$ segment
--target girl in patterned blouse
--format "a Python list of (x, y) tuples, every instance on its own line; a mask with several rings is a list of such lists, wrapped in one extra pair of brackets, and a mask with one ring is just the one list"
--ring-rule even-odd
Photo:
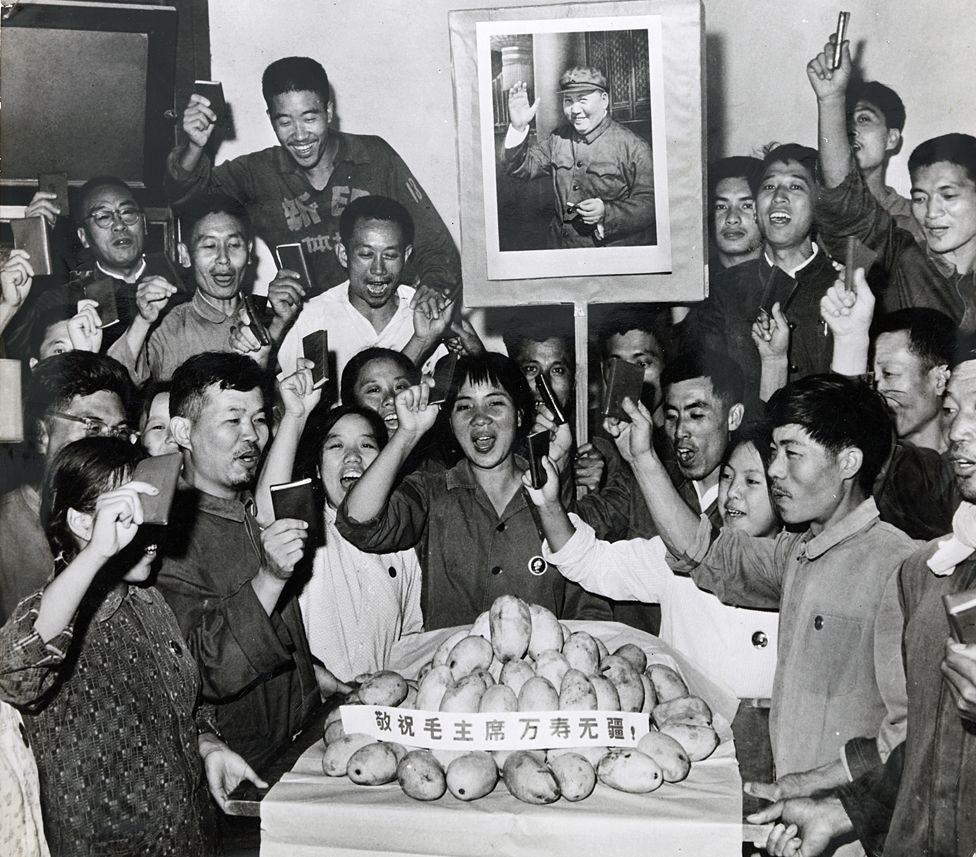
[(0, 697), (20, 707), (38, 766), (45, 831), (53, 855), (207, 855), (215, 852), (214, 813), (208, 790), (221, 805), (243, 778), (264, 786), (245, 761), (216, 736), (206, 706), (196, 706), (200, 683), (197, 668), (180, 635), (177, 620), (157, 590), (148, 585), (156, 553), (149, 527), (143, 528), (142, 496), (157, 493), (148, 483), (127, 481), (143, 451), (123, 440), (95, 436), (64, 446), (51, 464), (44, 491), (42, 515), (56, 561), (54, 577), (44, 589), (22, 600), (0, 633)]

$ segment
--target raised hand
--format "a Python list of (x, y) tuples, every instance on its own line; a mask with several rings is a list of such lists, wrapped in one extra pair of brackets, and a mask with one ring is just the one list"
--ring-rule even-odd
[(268, 292), (268, 302), (276, 319), (287, 325), (298, 315), (302, 308), (305, 295), (305, 290), (297, 273), (288, 269), (281, 269), (269, 285)]
[(78, 312), (67, 321), (67, 330), (70, 342), (74, 350), (98, 353), (101, 348), (103, 334), (97, 310), (97, 302), (89, 299), (84, 299), (78, 302)]
[(133, 481), (111, 491), (104, 493), (97, 498), (93, 525), (90, 540), (85, 549), (105, 561), (117, 554), (132, 541), (143, 521), (143, 513), (139, 494), (155, 495), (159, 492), (155, 487), (143, 482)]
[(29, 253), (22, 249), (13, 249), (0, 267), (0, 296), (2, 303), (15, 312), (19, 309), (30, 292), (34, 275)]
[(628, 398), (624, 398), (621, 403), (623, 409), (630, 418), (630, 422), (624, 422), (608, 417), (604, 422), (604, 428), (614, 439), (617, 447), (624, 459), (633, 466), (646, 457), (656, 460), (657, 456), (653, 446), (652, 437), (653, 425), (650, 414), (642, 403), (635, 403)]
[(193, 145), (201, 149), (205, 147), (211, 136), (217, 120), (217, 114), (211, 109), (209, 99), (201, 95), (195, 93), (190, 96), (188, 104), (183, 114), (182, 128)]
[(60, 207), (57, 203), (57, 194), (47, 191), (39, 191), (35, 193), (30, 202), (26, 207), (24, 213), (24, 218), (35, 216), (42, 216), (50, 227), (54, 226), (57, 217), (62, 213)]
[(284, 409), (285, 414), (299, 419), (307, 417), (319, 402), (321, 398), (322, 388), (314, 389), (311, 369), (313, 362), (304, 358), (298, 358), (296, 372), (286, 377), (279, 382), (278, 386)]
[(538, 489), (532, 487), (530, 470), (526, 470), (522, 475), (522, 483), (534, 505), (541, 508), (560, 506), (560, 487), (559, 476), (555, 466), (548, 456), (542, 458), (542, 466), (546, 474), (546, 480), (542, 487)]
[(536, 114), (539, 104), (539, 99), (530, 105), (528, 98), (528, 87), (526, 83), (520, 81), (515, 83), (509, 91), (508, 103), (509, 109), (509, 122), (516, 131), (522, 131), (526, 129)]
[(176, 286), (170, 283), (164, 277), (153, 275), (139, 281), (136, 291), (136, 304), (139, 315), (150, 324), (154, 323), (159, 317), (170, 297), (175, 294), (177, 290)]
[(440, 409), (439, 405), (427, 405), (431, 388), (428, 384), (422, 383), (400, 391), (395, 398), (395, 406), (398, 422), (397, 436), (404, 438), (419, 438), (432, 428), (437, 418)]
[(772, 307), (770, 313), (761, 312), (753, 324), (751, 332), (753, 341), (757, 348), (761, 359), (766, 360), (786, 357), (789, 348), (790, 334), (789, 324), (777, 301)]
[(832, 34), (821, 52), (808, 63), (806, 68), (808, 78), (817, 97), (821, 101), (836, 98), (846, 98), (846, 92), (851, 75), (852, 63), (849, 41), (845, 40), (842, 45), (841, 64), (838, 69), (831, 69), (834, 52), (835, 41), (836, 35)]
[(843, 270), (833, 284), (826, 292), (820, 302), (821, 317), (827, 324), (835, 339), (846, 337), (868, 338), (876, 300), (868, 285), (863, 268), (857, 268), (854, 273), (855, 292), (846, 291)]

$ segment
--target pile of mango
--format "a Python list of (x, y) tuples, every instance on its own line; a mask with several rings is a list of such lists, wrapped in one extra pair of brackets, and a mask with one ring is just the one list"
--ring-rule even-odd
[(471, 626), (446, 638), (414, 681), (388, 670), (369, 675), (347, 702), (444, 712), (599, 711), (645, 712), (652, 730), (641, 738), (636, 748), (587, 747), (516, 751), (459, 751), (414, 749), (359, 733), (345, 735), (337, 708), (326, 721), (323, 769), (327, 776), (347, 776), (356, 784), (375, 785), (398, 781), (405, 794), (420, 801), (436, 800), (449, 791), (460, 800), (477, 800), (493, 791), (500, 776), (512, 796), (531, 804), (549, 804), (562, 798), (575, 802), (587, 798), (598, 782), (631, 793), (649, 793), (665, 783), (678, 783), (688, 775), (691, 763), (708, 757), (719, 743), (708, 704), (691, 694), (680, 674), (664, 663), (650, 663), (640, 647), (627, 643), (611, 654), (602, 641), (585, 632), (570, 632), (549, 610), (508, 595), (499, 597)]

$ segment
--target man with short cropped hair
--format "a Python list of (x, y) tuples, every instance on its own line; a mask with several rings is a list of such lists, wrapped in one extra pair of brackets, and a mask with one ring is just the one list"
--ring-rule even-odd
[[(397, 201), (383, 196), (373, 195), (360, 198), (347, 205), (340, 219), (340, 241), (336, 249), (337, 258), (348, 277), (345, 283), (313, 298), (306, 303), (282, 342), (278, 354), (278, 362), (283, 374), (292, 374), (302, 353), (302, 340), (309, 333), (320, 329), (328, 331), (330, 352), (335, 355), (335, 377), (340, 377), (347, 361), (364, 348), (377, 346), (401, 351), (420, 367), (436, 350), (451, 318), (449, 312), (431, 320), (420, 308), (411, 306), (417, 290), (402, 283), (402, 273), (413, 252), (414, 224), (407, 209)], [(442, 348), (434, 357), (441, 357), (445, 352)]]
[(30, 378), (24, 400), (24, 425), (34, 455), (31, 477), (17, 488), (0, 496), (0, 619), (5, 620), (20, 600), (45, 585), (53, 570), (54, 562), (40, 519), (40, 489), (46, 465), (62, 447), (80, 438), (101, 435), (130, 437), (127, 414), (135, 393), (125, 369), (111, 358), (87, 351), (76, 350), (49, 357), (37, 364)]
[[(452, 238), (424, 190), (397, 153), (381, 137), (349, 134), (331, 129), (334, 107), (328, 76), (319, 63), (307, 57), (286, 57), (269, 64), (262, 77), (262, 91), (270, 120), (279, 145), (214, 165), (204, 151), (218, 119), (206, 98), (193, 94), (184, 112), (182, 126), (187, 139), (169, 154), (164, 188), (172, 204), (179, 207), (201, 194), (218, 191), (248, 208), (257, 235), (272, 248), (279, 244), (301, 243), (312, 281), (308, 299), (342, 283), (347, 277), (335, 254), (340, 242), (339, 220), (346, 207), (360, 196), (377, 195), (390, 196), (406, 206), (418, 229), (413, 256), (403, 275), (408, 282), (431, 288), (445, 295), (455, 293), (460, 286), (460, 258)], [(275, 279), (305, 293), (294, 272), (283, 271)]]
[(834, 46), (833, 35), (822, 51), (807, 64), (807, 74), (817, 99), (822, 183), (817, 198), (817, 228), (833, 246), (842, 246), (846, 237), (852, 235), (876, 254), (885, 282), (878, 296), (880, 314), (908, 307), (929, 307), (947, 314), (964, 333), (976, 330), (976, 136), (954, 132), (924, 141), (911, 154), (908, 165), (912, 183), (912, 212), (923, 234), (923, 242), (899, 226), (875, 198), (860, 172), (847, 139), (847, 94), (853, 66), (848, 42), (843, 43), (840, 68), (831, 69)]
[(187, 234), (187, 242), (180, 247), (189, 264), (195, 287), (191, 301), (175, 307), (160, 319), (158, 302), (146, 301), (139, 303), (139, 313), (108, 353), (127, 367), (134, 382), (140, 385), (148, 380), (167, 381), (179, 365), (195, 354), (211, 351), (233, 351), (230, 340), (232, 327), (238, 322), (241, 288), (249, 264), (252, 245), (247, 217), (233, 202), (221, 197), (210, 197), (194, 214)]
[(690, 573), (695, 583), (731, 605), (781, 610), (779, 648), (770, 727), (777, 776), (807, 771), (817, 786), (837, 785), (880, 763), (904, 738), (904, 675), (900, 668), (902, 618), (898, 603), (896, 570), (916, 546), (902, 531), (881, 522), (870, 492), (892, 446), (888, 417), (882, 398), (865, 385), (838, 375), (811, 375), (774, 393), (766, 413), (773, 429), (773, 455), (768, 471), (774, 507), (787, 528), (774, 539), (752, 537), (725, 527), (719, 534), (704, 516), (697, 524), (676, 501), (669, 477), (650, 444), (634, 462), (644, 498), (674, 561), (673, 569)]
[(162, 561), (157, 584), (175, 614), (201, 672), (203, 699), (216, 705), (217, 724), (228, 744), (261, 773), (316, 713), (321, 700), (296, 595), (286, 586), (302, 553), (306, 532), (305, 522), (285, 518), (262, 530), (256, 523), (251, 491), (269, 434), (264, 390), (265, 374), (252, 360), (239, 354), (206, 353), (193, 356), (175, 371), (170, 392), (171, 432), (183, 455), (184, 477), (161, 550)]
[(757, 220), (755, 196), (763, 168), (761, 159), (745, 156), (734, 156), (721, 159), (709, 165), (708, 172), (709, 193), (708, 198), (712, 214), (711, 222), (715, 253), (713, 259), (717, 264), (710, 264), (711, 272), (718, 273), (719, 267), (726, 268), (760, 257), (762, 245), (762, 239)]
[(942, 598), (976, 588), (976, 561), (973, 556), (973, 505), (976, 501), (976, 341), (971, 334), (958, 343), (946, 394), (946, 430), (957, 486), (965, 502), (953, 522), (951, 534), (933, 540), (905, 560), (898, 574), (905, 619), (902, 649), (907, 679), (907, 733), (905, 742), (890, 755), (885, 764), (827, 796), (793, 798), (779, 802), (747, 819), (755, 824), (779, 821), (770, 835), (768, 853), (799, 853), (814, 857), (843, 837), (856, 836), (868, 854), (889, 857), (971, 857), (976, 839), (976, 814), (971, 810), (976, 802), (976, 646), (952, 640)]
[[(728, 354), (742, 369), (746, 380), (745, 405), (751, 413), (760, 413), (761, 402), (768, 396), (762, 385), (764, 364), (777, 360), (754, 335), (753, 326), (758, 318), (781, 329), (787, 340), (784, 382), (830, 370), (831, 342), (824, 334), (819, 308), (820, 300), (837, 275), (828, 256), (813, 238), (817, 151), (794, 143), (774, 147), (765, 156), (756, 195), (758, 225), (764, 248), (762, 256), (722, 270), (712, 279), (709, 297), (693, 312), (693, 336), (709, 348)], [(782, 324), (775, 320), (779, 311)]]

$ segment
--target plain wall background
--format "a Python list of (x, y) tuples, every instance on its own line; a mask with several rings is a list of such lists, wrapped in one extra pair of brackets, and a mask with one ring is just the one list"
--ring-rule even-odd
[[(913, 147), (926, 138), (950, 131), (976, 132), (976, 102), (972, 61), (976, 44), (976, 14), (972, 0), (705, 0), (708, 157), (753, 153), (770, 141), (816, 143), (816, 108), (804, 67), (834, 28), (840, 7), (851, 12), (850, 35), (867, 77), (891, 84), (904, 99), (908, 113), (903, 149), (889, 167), (888, 182), (902, 193), (908, 192), (907, 157)], [(235, 117), (236, 139), (224, 141), (217, 161), (276, 143), (260, 92), (260, 75), (267, 64), (284, 55), (309, 55), (321, 61), (331, 77), (341, 131), (381, 135), (399, 152), (429, 194), (455, 238), (460, 239), (452, 77), (447, 17), (449, 10), (486, 8), (489, 4), (475, 0), (330, 0), (210, 0), (213, 79), (221, 80)], [(263, 252), (258, 281), (262, 292), (275, 267)], [(530, 0), (497, 0), (491, 6), (544, 5)]]

